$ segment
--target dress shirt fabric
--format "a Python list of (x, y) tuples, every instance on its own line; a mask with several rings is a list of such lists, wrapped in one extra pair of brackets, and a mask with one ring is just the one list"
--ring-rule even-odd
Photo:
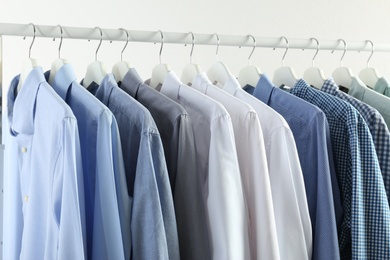
[(331, 77), (324, 82), (321, 90), (327, 93), (337, 97), (349, 103), (358, 110), (358, 111), (364, 119), (371, 133), (383, 178), (388, 200), (390, 203), (390, 133), (384, 120), (380, 113), (375, 109), (363, 102), (343, 92), (338, 90), (338, 86)]
[[(130, 198), (128, 194), (118, 127), (114, 116), (109, 109), (77, 82), (76, 76), (70, 64), (64, 64), (57, 72), (51, 85), (57, 93), (71, 108), (78, 122), (84, 179), (85, 203), (86, 211), (87, 259), (130, 259), (130, 236)], [(50, 78), (50, 71), (45, 73), (46, 79)]]
[(382, 77), (380, 78), (379, 78), (373, 89), (377, 92), (384, 95), (388, 97), (390, 97), (390, 85), (386, 78)]
[(262, 129), (263, 133), (270, 179), (273, 202), (280, 254), (281, 259), (310, 259), (312, 254), (312, 231), (302, 172), (293, 135), (287, 123), (282, 116), (260, 101), (243, 90), (235, 78), (232, 75), (226, 82), (222, 89), (250, 105), (257, 113)]
[(250, 259), (249, 238), (247, 227), (247, 214), (239, 168), (231, 119), (224, 107), (219, 103), (191, 88), (185, 85), (180, 81), (175, 73), (171, 70), (166, 77), (161, 89), (162, 93), (183, 106), (191, 118), (196, 145), (197, 163), (197, 167), (201, 180), (203, 198), (207, 207), (208, 225), (211, 238), (212, 259)]
[(135, 68), (130, 68), (119, 87), (134, 98), (147, 108), (151, 114), (159, 130), (164, 148), (164, 152), (171, 185), (175, 208), (179, 240), (181, 259), (209, 259), (211, 258), (205, 208), (202, 197), (200, 182), (197, 172), (196, 163), (195, 141), (190, 117), (183, 107), (164, 95), (143, 83)]
[(274, 213), (268, 168), (263, 135), (257, 113), (249, 105), (227, 93), (213, 85), (204, 72), (195, 76), (192, 85), (193, 88), (221, 103), (230, 115), (234, 132), (235, 142), (238, 158), (239, 167), (248, 209), (248, 227), (250, 240), (251, 254), (251, 259), (280, 259), (277, 237)]
[(327, 117), (329, 125), (335, 164), (344, 211), (344, 217), (339, 236), (339, 243), (341, 254), (341, 259), (388, 259), (390, 255), (390, 211), (379, 166), (372, 139), (367, 126), (360, 114), (349, 104), (335, 97), (310, 87), (302, 78), (290, 91), (295, 95), (319, 107)]
[(369, 105), (378, 110), (378, 111), (383, 117), (387, 125), (388, 129), (390, 129), (390, 98), (379, 93), (373, 90), (368, 88), (359, 78), (353, 77), (350, 88), (348, 94)]
[(19, 82), (19, 75), (13, 79), (8, 93), (8, 116), (11, 136), (16, 142), (18, 152), (16, 160), (18, 165), (17, 171), (9, 174), (20, 176), (20, 189), (19, 200), (23, 201), (22, 208), (23, 218), (20, 241), (20, 250), (15, 259), (85, 259), (85, 239), (82, 228), (85, 223), (81, 157), (77, 121), (71, 110), (46, 82), (41, 67), (35, 67), (28, 75), (19, 93), (17, 93), (17, 86)]
[(282, 115), (289, 125), (293, 133), (296, 144), (304, 178), (307, 198), (313, 234), (313, 252), (312, 259), (340, 259), (338, 241), (336, 219), (336, 214), (341, 220), (342, 214), (342, 210), (336, 174), (333, 161), (333, 157), (328, 123), (324, 113), (317, 107), (280, 89), (275, 87), (269, 79), (266, 74), (263, 74), (258, 82), (253, 94), (257, 98), (272, 108), (281, 115)]
[(101, 84), (97, 89), (95, 96), (112, 111), (118, 123), (127, 180), (127, 186), (132, 203), (131, 208), (131, 232), (132, 242), (131, 253), (132, 259), (180, 259), (177, 230), (172, 195), (160, 135), (149, 111), (130, 96), (118, 87), (112, 73), (106, 75)]

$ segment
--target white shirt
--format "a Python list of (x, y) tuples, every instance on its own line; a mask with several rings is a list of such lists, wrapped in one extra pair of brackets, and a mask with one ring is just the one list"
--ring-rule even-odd
[(161, 92), (183, 106), (191, 118), (193, 125), (199, 175), (202, 186), (203, 197), (207, 206), (209, 226), (212, 244), (211, 247), (213, 259), (250, 259), (249, 240), (247, 225), (246, 209), (240, 175), (232, 125), (230, 116), (222, 105), (201, 93), (185, 85), (181, 82), (172, 70), (167, 76), (161, 88)]
[(302, 172), (293, 135), (287, 123), (282, 116), (266, 105), (244, 91), (236, 80), (232, 75), (226, 82), (222, 89), (252, 106), (259, 117), (263, 133), (270, 177), (272, 196), (275, 214), (276, 225), (281, 259), (310, 259), (312, 254), (312, 231)]
[(251, 259), (280, 259), (271, 190), (263, 133), (260, 124), (257, 114), (251, 106), (216, 87), (210, 82), (205, 73), (199, 73), (193, 81), (192, 87), (219, 102), (223, 105), (230, 115), (232, 121), (239, 164), (248, 210), (248, 227), (250, 238)]

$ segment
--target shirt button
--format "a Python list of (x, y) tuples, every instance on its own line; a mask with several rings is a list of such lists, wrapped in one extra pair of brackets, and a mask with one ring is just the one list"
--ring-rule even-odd
[(28, 195), (24, 196), (24, 201), (27, 202), (28, 202), (29, 197), (27, 196)]
[(28, 152), (27, 151), (27, 148), (25, 147), (24, 147), (20, 150), (24, 153)]

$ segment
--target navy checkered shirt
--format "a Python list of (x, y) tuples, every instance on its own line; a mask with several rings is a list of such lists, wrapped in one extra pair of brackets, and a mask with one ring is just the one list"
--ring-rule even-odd
[(387, 194), (388, 200), (390, 203), (390, 133), (384, 120), (382, 116), (376, 109), (361, 101), (339, 90), (337, 85), (332, 78), (330, 78), (324, 82), (321, 90), (339, 98), (346, 101), (356, 108), (365, 120), (368, 126), (372, 136), (376, 151), (385, 187)]
[(315, 89), (311, 87), (302, 79), (289, 92), (319, 107), (325, 114), (328, 120), (336, 169), (344, 212), (344, 218), (339, 233), (339, 240), (341, 259), (390, 259), (390, 210), (378, 161), (371, 135), (365, 121), (356, 109), (344, 101)]

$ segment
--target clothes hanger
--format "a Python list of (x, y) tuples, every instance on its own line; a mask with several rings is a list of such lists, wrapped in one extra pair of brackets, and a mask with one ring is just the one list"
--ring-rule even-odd
[(231, 73), (227, 66), (223, 63), (219, 61), (218, 54), (219, 49), (220, 41), (218, 34), (215, 33), (217, 40), (217, 46), (216, 55), (217, 61), (211, 66), (207, 72), (207, 75), (210, 81), (215, 85), (218, 83), (224, 85), (226, 81), (231, 75)]
[(168, 64), (162, 64), (161, 61), (161, 56), (163, 48), (164, 40), (164, 36), (162, 31), (161, 30), (157, 31), (160, 33), (161, 37), (161, 44), (159, 54), (159, 61), (160, 63), (153, 68), (152, 73), (151, 79), (150, 81), (150, 85), (152, 88), (156, 88), (157, 86), (161, 84), (162, 85), (167, 75), (171, 70), (171, 69)]
[(199, 65), (192, 63), (192, 56), (194, 48), (195, 42), (195, 38), (193, 33), (191, 32), (188, 33), (191, 34), (192, 38), (192, 46), (190, 54), (190, 64), (186, 65), (182, 73), (181, 81), (189, 86), (193, 85), (192, 84), (192, 82), (196, 75), (200, 73), (202, 71)]
[[(344, 44), (344, 51), (342, 56), (340, 60), (340, 67), (335, 70), (332, 74), (332, 76), (336, 84), (340, 86), (344, 87), (348, 89), (350, 88), (353, 76), (352, 70), (346, 67), (342, 67), (342, 62), (344, 57), (347, 50), (347, 46), (346, 42), (342, 39), (339, 39), (340, 42), (341, 40)], [(334, 51), (333, 49), (332, 54)]]
[(298, 77), (296, 75), (295, 71), (292, 67), (286, 66), (284, 66), (284, 60), (287, 53), (289, 49), (289, 43), (286, 37), (282, 36), (281, 39), (284, 39), (286, 42), (286, 50), (282, 58), (282, 67), (281, 67), (274, 72), (273, 83), (277, 86), (284, 86), (293, 87), (296, 83), (298, 81)]
[(304, 75), (303, 77), (306, 82), (312, 86), (313, 86), (318, 89), (321, 89), (323, 85), (326, 80), (326, 78), (324, 75), (323, 71), (319, 68), (314, 66), (314, 62), (317, 55), (319, 51), (320, 47), (319, 41), (315, 38), (311, 38), (310, 40), (315, 40), (317, 43), (317, 50), (313, 58), (312, 59), (312, 67), (307, 69), (304, 73)]
[(257, 84), (261, 76), (261, 72), (259, 68), (250, 64), (250, 60), (253, 54), (256, 47), (256, 40), (254, 36), (252, 35), (248, 35), (249, 38), (250, 36), (253, 40), (253, 48), (248, 58), (248, 65), (239, 71), (238, 80), (242, 88), (243, 86), (249, 85), (255, 87)]
[(121, 57), (120, 61), (115, 64), (112, 69), (112, 72), (117, 82), (122, 81), (129, 70), (129, 69), (133, 67), (128, 63), (129, 62), (123, 61), (123, 53), (125, 50), (128, 44), (129, 40), (129, 35), (128, 31), (122, 28), (119, 28), (119, 30), (121, 30), (125, 32), (126, 34), (126, 43), (124, 47), (121, 52)]
[(97, 55), (99, 50), (102, 43), (103, 37), (103, 33), (100, 27), (95, 27), (96, 30), (97, 28), (100, 32), (100, 41), (95, 53), (95, 61), (88, 65), (85, 77), (83, 81), (83, 85), (84, 87), (88, 87), (92, 82), (94, 82), (99, 85), (100, 85), (103, 79), (107, 74), (104, 63), (99, 61), (98, 62)]
[[(36, 32), (36, 28), (34, 24), (32, 23), (28, 24), (33, 26), (33, 38), (29, 48), (29, 54), (28, 59), (23, 62), (22, 68), (21, 70), (19, 82), (17, 88), (18, 93), (21, 89), (26, 79), (29, 74), (34, 68), (38, 66), (38, 61), (37, 63), (36, 59), (31, 58), (31, 50), (35, 40)], [(22, 39), (26, 39), (26, 35), (25, 37)]]
[[(50, 72), (49, 81), (48, 79), (49, 84), (52, 84), (54, 80), (56, 74), (60, 69), (63, 65), (68, 63), (68, 61), (64, 59), (61, 59), (61, 50), (63, 38), (63, 30), (61, 25), (57, 25), (60, 29), (61, 34), (60, 38), (60, 42), (58, 50), (58, 59), (55, 60), (52, 64)], [(55, 38), (52, 40), (55, 41)]]
[(373, 68), (370, 68), (369, 63), (370, 60), (374, 52), (374, 45), (372, 41), (369, 40), (365, 41), (371, 43), (372, 47), (371, 55), (369, 57), (367, 61), (367, 67), (364, 69), (359, 73), (359, 77), (363, 82), (364, 84), (373, 88), (377, 82), (381, 77), (377, 70)]

